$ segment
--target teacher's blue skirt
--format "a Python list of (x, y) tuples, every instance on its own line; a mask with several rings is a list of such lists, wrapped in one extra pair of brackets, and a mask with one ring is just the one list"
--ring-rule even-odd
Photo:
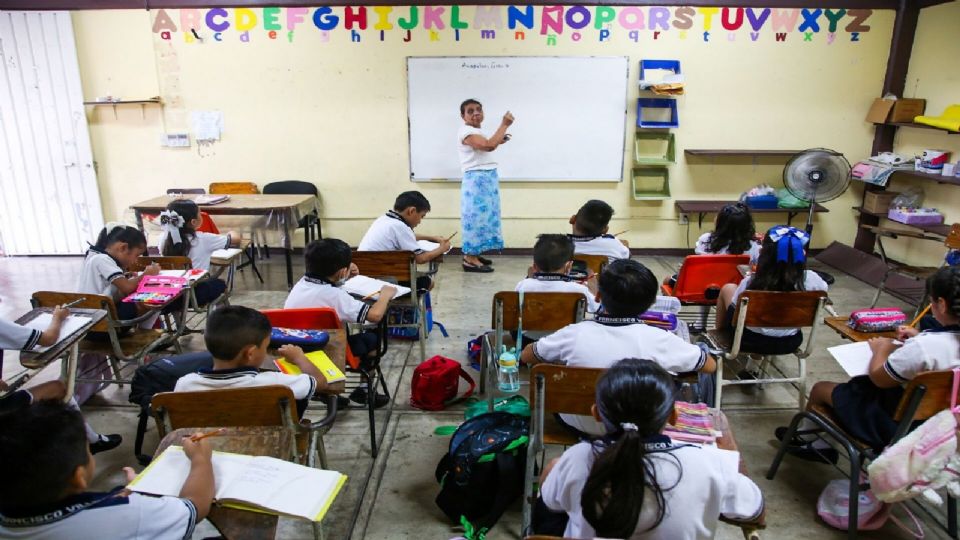
[(464, 175), (461, 188), (461, 216), (463, 244), (462, 249), (464, 254), (475, 255), (492, 250), (501, 250), (503, 246), (498, 178), (497, 169), (468, 171)]

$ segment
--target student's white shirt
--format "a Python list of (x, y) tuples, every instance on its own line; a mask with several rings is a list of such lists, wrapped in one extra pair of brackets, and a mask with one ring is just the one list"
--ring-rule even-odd
[[(702, 368), (707, 358), (701, 348), (681, 339), (674, 334), (645, 324), (630, 324), (618, 326), (599, 323), (591, 320), (569, 325), (537, 341), (533, 346), (533, 354), (540, 361), (577, 367), (600, 368), (606, 369), (622, 359), (637, 358), (652, 360), (668, 371), (675, 373), (696, 371)], [(590, 434), (601, 435), (606, 432), (602, 425), (589, 416), (561, 414), (562, 419), (573, 427)]]
[(483, 170), (496, 169), (497, 165), (490, 152), (482, 150), (477, 150), (463, 142), (469, 135), (479, 135), (483, 136), (483, 132), (479, 129), (465, 124), (458, 129), (458, 148), (462, 172), (477, 170)]
[[(214, 251), (229, 248), (231, 239), (229, 235), (222, 235), (198, 231), (194, 236), (190, 242), (190, 249), (188, 255), (191, 261), (192, 267), (205, 270), (209, 270), (211, 256)], [(167, 239), (167, 234), (165, 231), (161, 236), (158, 246), (161, 250)]]
[(360, 323), (365, 322), (370, 306), (355, 298), (345, 291), (324, 281), (304, 276), (294, 285), (285, 302), (284, 309), (327, 307), (335, 309), (342, 324), (353, 322)]
[(419, 247), (414, 231), (397, 212), (390, 210), (384, 215), (376, 219), (371, 225), (363, 237), (358, 247), (358, 251), (410, 251), (420, 254), (423, 250)]
[(27, 351), (33, 349), (39, 342), (42, 332), (38, 330), (26, 327), (5, 319), (0, 319), (0, 350), (20, 350)]
[(586, 285), (575, 281), (559, 280), (550, 280), (538, 279), (536, 277), (522, 279), (515, 287), (515, 291), (532, 292), (569, 292), (582, 294), (586, 299), (587, 304), (586, 308), (588, 312), (593, 313), (597, 311), (599, 305), (594, 294), (590, 292)]
[(884, 365), (885, 371), (895, 380), (903, 384), (914, 378), (920, 373), (928, 371), (939, 371), (951, 369), (960, 365), (960, 333), (953, 331), (925, 331), (905, 341), (902, 346), (891, 353)]
[[(712, 232), (707, 232), (700, 236), (697, 241), (694, 252), (699, 255), (704, 255), (715, 254), (717, 255), (730, 254), (726, 246), (718, 251), (710, 251), (710, 240), (712, 236)], [(754, 240), (751, 240), (749, 249), (742, 254), (750, 255), (750, 264), (756, 264), (762, 245)]]
[[(100, 540), (104, 539), (119, 540), (188, 540), (192, 537), (196, 521), (196, 510), (191, 500), (175, 497), (156, 497), (134, 493), (124, 497), (117, 496), (106, 498), (96, 504), (60, 519), (50, 519), (43, 521), (39, 525), (29, 526), (14, 522), (15, 518), (4, 516), (0, 519), (0, 538), (23, 540), (69, 539), (74, 540)], [(86, 493), (70, 498), (69, 502), (82, 503), (96, 496), (102, 497), (107, 494)], [(41, 520), (50, 514), (36, 516)]]
[(616, 259), (630, 259), (630, 253), (629, 248), (625, 246), (622, 242), (612, 235), (590, 236), (568, 235), (573, 240), (574, 244), (575, 253), (587, 255), (604, 255), (608, 257), (611, 262)]
[[(732, 518), (749, 519), (758, 517), (763, 508), (763, 497), (757, 485), (739, 472), (739, 453), (720, 449), (713, 446), (677, 445), (668, 450), (656, 451), (650, 454), (659, 485), (673, 488), (664, 490), (665, 513), (662, 521), (654, 530), (646, 531), (655, 523), (657, 504), (651, 489), (645, 488), (641, 515), (631, 540), (713, 539), (721, 514)], [(596, 457), (592, 443), (581, 442), (565, 451), (547, 477), (539, 490), (543, 501), (550, 510), (567, 512), (570, 517), (563, 537), (578, 538), (595, 538), (596, 532), (583, 516), (580, 502), (584, 486)]]
[[(828, 285), (815, 271), (805, 270), (804, 291), (828, 291)], [(800, 330), (796, 328), (773, 328), (747, 327), (752, 331), (772, 337), (785, 337), (793, 335)], [(747, 290), (753, 278), (753, 275), (749, 275), (740, 282), (731, 300), (732, 305), (736, 306), (740, 295)], [(736, 321), (732, 322), (735, 326)]]
[(296, 400), (300, 400), (308, 398), (313, 395), (316, 388), (316, 382), (312, 376), (306, 374), (292, 375), (271, 371), (260, 372), (255, 367), (240, 368), (220, 370), (201, 370), (197, 373), (186, 374), (178, 379), (174, 391), (181, 392), (203, 391), (230, 388), (249, 388), (273, 385), (280, 385), (290, 387)]
[(115, 302), (121, 300), (121, 295), (119, 289), (111, 283), (116, 279), (124, 276), (124, 272), (115, 259), (107, 253), (91, 248), (84, 259), (75, 292), (102, 295), (112, 297)]

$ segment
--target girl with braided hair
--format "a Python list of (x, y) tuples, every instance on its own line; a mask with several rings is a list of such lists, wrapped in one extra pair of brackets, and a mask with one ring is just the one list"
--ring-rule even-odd
[[(832, 408), (834, 417), (849, 434), (880, 451), (892, 440), (897, 425), (892, 417), (904, 391), (903, 385), (922, 372), (947, 370), (960, 366), (960, 267), (943, 267), (927, 280), (927, 290), (931, 299), (930, 311), (941, 327), (922, 331), (906, 326), (898, 327), (897, 340), (878, 337), (868, 340), (872, 354), (867, 375), (856, 377), (845, 383), (822, 381), (813, 385), (807, 409), (826, 406)], [(808, 442), (797, 436), (790, 444), (787, 451), (804, 459), (835, 461), (836, 452), (827, 449), (816, 454)], [(777, 439), (782, 439), (786, 432), (786, 426), (776, 430)], [(807, 427), (801, 423), (800, 431)]]
[(720, 516), (746, 520), (757, 519), (763, 511), (763, 497), (757, 485), (738, 471), (739, 453), (710, 446), (676, 444), (661, 432), (669, 421), (675, 421), (674, 402), (675, 384), (670, 374), (652, 360), (625, 359), (615, 364), (602, 375), (596, 386), (596, 401), (592, 408), (593, 416), (607, 428), (607, 436), (595, 442), (581, 442), (547, 465), (543, 474), (540, 495), (534, 515), (534, 528), (537, 533), (579, 538), (673, 539), (712, 539)]

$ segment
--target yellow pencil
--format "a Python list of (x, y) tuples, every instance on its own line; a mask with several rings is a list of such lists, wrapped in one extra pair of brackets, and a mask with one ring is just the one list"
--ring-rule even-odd
[(456, 231), (448, 237), (445, 239), (449, 242), (454, 236), (456, 236), (458, 231)]
[(220, 428), (209, 432), (196, 434), (189, 437), (193, 442), (197, 442), (205, 438), (218, 435), (223, 433), (227, 430), (224, 428)]
[(616, 237), (623, 234), (627, 232), (629, 232), (629, 230), (625, 230), (620, 232), (619, 232), (613, 235), (612, 236)]
[(916, 327), (916, 326), (922, 318), (923, 317), (928, 313), (932, 305), (933, 304), (928, 304), (928, 305), (924, 310), (919, 313), (915, 319), (911, 322), (910, 326), (912, 327)]
[(361, 300), (364, 301), (372, 299), (373, 297), (381, 293), (379, 292), (381, 291), (375, 291), (362, 298)]

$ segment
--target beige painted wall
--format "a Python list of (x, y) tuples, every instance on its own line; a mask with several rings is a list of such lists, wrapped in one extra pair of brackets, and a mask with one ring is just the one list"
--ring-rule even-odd
[[(685, 159), (683, 148), (800, 149), (810, 147), (835, 148), (855, 161), (868, 155), (873, 129), (862, 118), (881, 87), (893, 23), (893, 12), (875, 11), (858, 43), (841, 30), (830, 45), (825, 30), (804, 43), (802, 33), (792, 31), (785, 42), (777, 43), (768, 22), (756, 42), (741, 28), (730, 42), (715, 16), (709, 44), (702, 41), (703, 19), (699, 16), (684, 40), (674, 28), (654, 41), (652, 32), (642, 30), (636, 43), (617, 25), (608, 41), (600, 44), (596, 30), (584, 32), (582, 41), (573, 42), (568, 28), (553, 47), (533, 30), (521, 42), (504, 30), (494, 40), (481, 40), (477, 30), (462, 30), (460, 43), (447, 28), (432, 42), (424, 29), (415, 29), (410, 43), (402, 43), (400, 30), (386, 31), (384, 43), (371, 25), (354, 44), (342, 24), (326, 40), (308, 23), (295, 32), (293, 42), (267, 39), (264, 29), (251, 30), (251, 43), (240, 43), (235, 32), (226, 32), (222, 43), (214, 43), (208, 30), (205, 44), (185, 43), (180, 32), (167, 42), (150, 31), (155, 11), (92, 11), (73, 14), (85, 97), (107, 95), (134, 98), (162, 95), (164, 107), (87, 108), (106, 218), (122, 216), (130, 204), (159, 194), (169, 187), (204, 186), (215, 180), (251, 180), (261, 184), (278, 179), (303, 179), (315, 182), (322, 191), (325, 234), (357, 243), (369, 222), (390, 206), (397, 192), (419, 188), (431, 200), (434, 210), (421, 227), (425, 233), (450, 233), (459, 228), (459, 183), (411, 183), (408, 178), (405, 61), (407, 55), (628, 55), (631, 62), (627, 126), (635, 125), (637, 62), (644, 57), (681, 59), (688, 93), (679, 99), (678, 162), (670, 170), (673, 199), (732, 199), (751, 186), (765, 181), (779, 187), (784, 160), (767, 158)], [(538, 232), (567, 231), (566, 219), (588, 198), (604, 198), (617, 210), (612, 230), (631, 229), (625, 236), (634, 247), (684, 247), (699, 234), (695, 221), (689, 234), (678, 224), (672, 201), (633, 201), (629, 170), (634, 129), (629, 128), (623, 183), (505, 183), (502, 188), (505, 239), (508, 247), (529, 247)], [(225, 113), (224, 139), (210, 148), (169, 149), (160, 147), (161, 133), (188, 130), (188, 111), (219, 109)], [(850, 190), (818, 217), (814, 246), (824, 246), (834, 239), (852, 243), (855, 220), (848, 209), (859, 201), (859, 190)], [(919, 32), (917, 48), (932, 58), (941, 41)], [(945, 25), (928, 9), (921, 21)], [(462, 19), (472, 24), (474, 8), (464, 6)], [(490, 131), (498, 111), (488, 111)], [(937, 9), (957, 13), (956, 4)], [(519, 114), (517, 122), (535, 121)], [(956, 55), (934, 55), (942, 61)]]

